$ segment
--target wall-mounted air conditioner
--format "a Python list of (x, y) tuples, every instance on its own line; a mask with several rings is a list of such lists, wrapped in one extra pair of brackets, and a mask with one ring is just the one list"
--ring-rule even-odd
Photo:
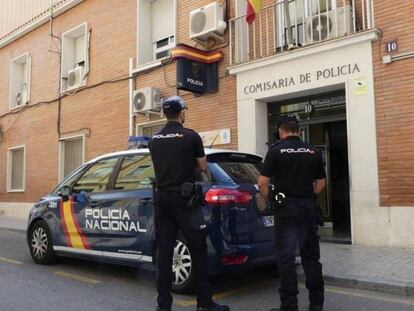
[(132, 105), (133, 105), (132, 109), (134, 114), (147, 112), (152, 111), (160, 111), (160, 89), (153, 87), (147, 87), (134, 91)]
[(70, 90), (75, 89), (81, 86), (83, 81), (84, 75), (84, 66), (79, 66), (75, 68), (68, 71), (67, 84), (67, 90)]
[(223, 5), (217, 2), (213, 2), (201, 8), (194, 10), (190, 12), (190, 38), (203, 41), (207, 41), (211, 37), (222, 37), (227, 26), (226, 22), (224, 20), (224, 12)]
[(352, 14), (351, 9), (349, 5), (348, 5), (326, 12), (320, 13), (320, 15), (316, 15), (307, 18), (306, 23), (306, 43), (309, 44), (334, 38), (341, 37), (352, 33)]
[(16, 107), (19, 107), (24, 105), (27, 104), (28, 101), (27, 90), (21, 90), (17, 92), (15, 98)]

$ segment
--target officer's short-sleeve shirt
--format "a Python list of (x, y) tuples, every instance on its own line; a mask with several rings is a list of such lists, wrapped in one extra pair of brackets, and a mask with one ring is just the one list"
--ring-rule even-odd
[(298, 197), (308, 197), (310, 198), (314, 196), (313, 185), (314, 180), (326, 178), (323, 158), (319, 151), (313, 146), (305, 142), (301, 141), (299, 137), (295, 136), (291, 136), (271, 147), (266, 156), (261, 172), (262, 176), (270, 177), (278, 192), (282, 192), (289, 196)]
[(178, 122), (168, 122), (164, 128), (151, 139), (149, 146), (154, 168), (157, 188), (161, 189), (171, 187), (179, 186), (184, 182), (194, 182), (194, 171), (197, 164), (196, 158), (201, 158), (205, 156), (204, 147), (200, 136), (193, 130), (185, 128)]

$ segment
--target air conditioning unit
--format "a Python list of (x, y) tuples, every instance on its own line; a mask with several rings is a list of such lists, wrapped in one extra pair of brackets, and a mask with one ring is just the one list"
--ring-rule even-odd
[(138, 113), (142, 113), (155, 110), (158, 111), (160, 110), (160, 89), (153, 87), (147, 87), (134, 91), (133, 98), (133, 112), (134, 114)]
[(223, 5), (217, 2), (213, 2), (201, 8), (194, 10), (190, 12), (190, 38), (205, 41), (211, 37), (219, 36), (219, 37), (223, 36), (225, 30), (227, 26), (226, 22), (224, 20), (224, 12)]
[(18, 107), (22, 106), (26, 104), (28, 100), (27, 91), (25, 90), (21, 90), (16, 93), (15, 101), (16, 105), (16, 107)]
[(309, 44), (318, 42), (330, 39), (344, 36), (352, 33), (352, 14), (351, 9), (349, 5), (335, 9), (320, 13), (320, 16), (317, 15), (307, 18), (306, 23), (306, 43)]
[(82, 83), (83, 82), (84, 74), (84, 66), (79, 66), (75, 68), (68, 71), (67, 84), (67, 90), (70, 90), (78, 88)]

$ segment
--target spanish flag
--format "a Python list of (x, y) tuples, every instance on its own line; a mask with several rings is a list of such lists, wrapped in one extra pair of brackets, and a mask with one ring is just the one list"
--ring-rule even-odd
[(247, 0), (247, 7), (246, 20), (248, 24), (252, 24), (253, 23), (255, 19), (257, 14), (260, 14), (261, 6), (261, 0)]

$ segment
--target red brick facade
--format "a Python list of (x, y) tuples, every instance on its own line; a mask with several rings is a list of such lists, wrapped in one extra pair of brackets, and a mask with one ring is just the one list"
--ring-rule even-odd
[(399, 46), (398, 51), (391, 54), (397, 55), (406, 52), (414, 52), (414, 18), (411, 13), (414, 9), (414, 2), (409, 0), (390, 1), (379, 0), (375, 2), (375, 12), (376, 26), (381, 32), (380, 39), (373, 44), (374, 77), (375, 81), (377, 121), (377, 132), (380, 192), (382, 205), (414, 206), (414, 168), (413, 164), (414, 136), (414, 108), (413, 104), (414, 98), (414, 58), (396, 61), (389, 64), (383, 64), (383, 56), (387, 55), (386, 48), (386, 42), (397, 40)]
[[(4, 132), (0, 150), (0, 202), (33, 202), (57, 184), (59, 170), (58, 101), (46, 104), (35, 103), (56, 99), (58, 95), (59, 67), (59, 55), (49, 52), (49, 25), (45, 24), (19, 39), (0, 49), (0, 126)], [(375, 0), (375, 11), (376, 25), (382, 33), (379, 41), (373, 44), (374, 69), (377, 113), (377, 131), (381, 203), (385, 205), (414, 205), (414, 171), (413, 160), (414, 140), (413, 103), (414, 97), (413, 80), (414, 62), (412, 58), (383, 65), (382, 58), (385, 54), (385, 42), (397, 39), (399, 46), (397, 54), (414, 50), (414, 33), (412, 29), (414, 2), (410, 0), (388, 1)], [(86, 21), (91, 32), (90, 51), (90, 71), (87, 82), (87, 88), (103, 81), (128, 76), (129, 59), (136, 56), (137, 44), (136, 0), (87, 0), (54, 20), (53, 34), (59, 36), (64, 32)], [(62, 136), (77, 133), (86, 135), (86, 160), (107, 152), (124, 149), (129, 135), (129, 92), (128, 81), (114, 82), (83, 90), (62, 99), (60, 129)], [(195, 97), (189, 92), (180, 92), (190, 108), (187, 114), (187, 126), (199, 131), (227, 128), (231, 128), (231, 144), (222, 147), (237, 148), (237, 127), (236, 78), (225, 74), (229, 63), (229, 47), (225, 44), (222, 48), (224, 59), (219, 66), (219, 93)], [(29, 51), (31, 58), (31, 95), (29, 107), (10, 115), (9, 104), (10, 59)], [(26, 145), (26, 188), (24, 193), (10, 193), (6, 192), (7, 157), (8, 147)], [(159, 67), (137, 75), (136, 88), (154, 86), (161, 89), (162, 97), (176, 94), (175, 62), (170, 62), (163, 67)], [(177, 0), (177, 42), (199, 47), (195, 42), (188, 38), (189, 11), (212, 2), (208, 0), (185, 1)], [(150, 121), (141, 116), (136, 119), (137, 124)], [(228, 9), (230, 17), (234, 16), (234, 6)], [(150, 120), (158, 120), (153, 115)]]
[[(31, 88), (30, 105), (43, 101), (58, 98), (59, 65), (59, 55), (48, 53), (49, 43), (49, 25), (45, 24), (19, 39), (0, 49), (0, 126), (4, 132), (0, 155), (0, 202), (33, 202), (55, 186), (58, 180), (59, 162), (59, 140), (57, 132), (58, 101), (32, 106), (14, 114), (9, 115), (9, 98), (10, 60), (28, 51), (31, 57)], [(86, 21), (91, 32), (90, 49), (90, 71), (87, 82), (88, 87), (107, 80), (128, 76), (129, 59), (136, 56), (137, 23), (136, 18), (136, 0), (111, 0), (105, 1), (87, 0), (55, 19), (53, 31), (58, 37), (64, 32)], [(73, 134), (86, 134), (85, 159), (90, 159), (101, 154), (126, 148), (129, 131), (129, 94), (128, 81), (121, 81), (79, 91), (61, 100), (61, 136)], [(187, 102), (190, 109), (187, 115), (187, 126), (202, 131), (225, 128), (231, 128), (231, 144), (222, 147), (237, 149), (236, 87), (235, 77), (225, 75), (228, 64), (227, 46), (221, 47), (225, 56), (219, 67), (219, 93), (195, 98), (191, 93), (179, 92)], [(25, 193), (10, 193), (6, 192), (7, 159), (8, 147), (26, 145), (26, 174)], [(138, 75), (136, 87), (154, 86), (160, 88), (162, 97), (175, 94), (175, 62), (166, 65)], [(210, 2), (211, 1), (178, 1), (177, 13), (177, 42), (195, 45), (188, 37), (189, 12)], [(145, 117), (137, 117), (137, 123), (148, 122)]]

